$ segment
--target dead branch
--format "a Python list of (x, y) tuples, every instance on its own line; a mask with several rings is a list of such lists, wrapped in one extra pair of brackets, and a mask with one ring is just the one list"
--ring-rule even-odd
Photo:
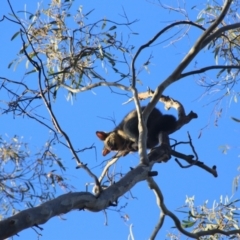
[[(176, 151), (172, 150), (171, 151), (171, 155), (175, 157), (180, 158), (186, 161), (186, 162), (192, 166), (194, 165), (199, 167), (205, 170), (210, 173), (215, 177), (219, 176), (218, 175), (216, 170), (216, 166), (215, 165), (211, 168), (204, 164), (203, 162), (199, 161), (193, 160), (193, 156), (191, 155), (185, 155)], [(175, 159), (177, 163), (178, 163), (180, 167), (184, 168), (179, 162), (179, 161)]]
[[(159, 101), (164, 103), (166, 111), (167, 110), (171, 109), (169, 108), (174, 108), (177, 110), (178, 114), (178, 119), (176, 128), (173, 132), (180, 129), (183, 126), (188, 123), (193, 119), (197, 118), (198, 117), (197, 114), (191, 111), (187, 116), (186, 114), (183, 105), (178, 101), (171, 98), (167, 96), (162, 95), (159, 99)], [(149, 89), (148, 91), (139, 93), (138, 96), (140, 100), (144, 100), (148, 98), (152, 98), (154, 96), (155, 92)], [(145, 113), (145, 110), (144, 111)]]

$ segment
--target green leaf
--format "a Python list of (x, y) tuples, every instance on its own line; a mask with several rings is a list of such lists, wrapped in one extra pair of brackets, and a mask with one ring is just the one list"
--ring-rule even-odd
[(204, 18), (200, 18), (198, 19), (197, 19), (196, 23), (199, 23), (204, 21), (206, 19)]
[(231, 204), (235, 203), (240, 201), (240, 199), (236, 199), (236, 200), (231, 201)]
[(33, 57), (37, 55), (37, 53), (35, 52), (31, 52), (33, 53), (29, 53), (29, 56), (32, 60)]
[[(28, 181), (28, 185), (30, 185), (30, 186), (34, 192), (35, 194), (35, 189), (33, 185), (30, 181)], [(25, 183), (26, 183), (26, 182), (25, 181)]]
[(183, 228), (188, 228), (193, 226), (196, 222), (197, 221), (187, 221), (183, 220), (181, 225), (182, 225)]
[(98, 48), (99, 48), (99, 52), (102, 58), (104, 57), (102, 47), (99, 43)]
[(33, 70), (26, 72), (25, 75), (26, 75), (36, 72), (36, 69), (33, 69)]
[(219, 78), (219, 76), (227, 69), (224, 68), (220, 70), (217, 75), (217, 78)]
[(212, 7), (208, 6), (210, 7), (207, 7), (205, 11), (211, 11), (212, 9)]
[(19, 54), (23, 54), (24, 53), (24, 49), (25, 50), (28, 48), (29, 44), (27, 43), (28, 44), (24, 44), (24, 45), (19, 52)]
[(218, 61), (217, 63), (218, 58), (218, 54), (220, 49), (220, 47), (216, 47), (214, 51), (214, 57), (217, 65)]
[(234, 102), (237, 103), (238, 102), (237, 95), (235, 95), (234, 98)]
[(122, 47), (120, 47), (119, 50), (123, 52), (126, 52), (126, 49)]
[(11, 67), (14, 62), (13, 60), (12, 63), (11, 61), (8, 65), (8, 68), (12, 68)]
[(233, 120), (237, 122), (240, 122), (240, 119), (234, 118), (236, 117), (231, 117), (232, 119)]
[(104, 19), (102, 27), (102, 29), (104, 29), (106, 25), (106, 19)]
[(26, 192), (31, 189), (30, 188), (30, 187), (26, 181), (25, 184), (27, 188), (25, 191)]
[(119, 72), (117, 68), (114, 67), (112, 68), (115, 72)]
[(17, 32), (12, 36), (11, 41), (15, 39), (19, 34), (21, 32)]
[(65, 168), (60, 160), (56, 160), (56, 161), (60, 168), (61, 167), (65, 172), (66, 170), (66, 168)]
[(143, 84), (141, 80), (140, 79), (136, 79), (136, 82), (141, 85), (143, 86)]
[(30, 208), (33, 208), (34, 206), (34, 204), (33, 206), (31, 202), (27, 202), (27, 206)]
[(57, 24), (57, 21), (53, 21), (49, 22), (50, 25), (55, 24)]
[(34, 14), (30, 14), (29, 16), (29, 20), (31, 20), (35, 15)]
[(115, 26), (113, 26), (108, 30), (110, 31), (115, 29), (118, 28), (114, 25)]
[(85, 17), (87, 16), (95, 10), (96, 9), (94, 9), (90, 10), (87, 14), (86, 12)]
[(58, 90), (60, 87), (61, 86), (57, 85), (56, 86), (53, 93), (53, 98), (56, 99)]
[(187, 214), (190, 212), (188, 211), (176, 210), (176, 212)]

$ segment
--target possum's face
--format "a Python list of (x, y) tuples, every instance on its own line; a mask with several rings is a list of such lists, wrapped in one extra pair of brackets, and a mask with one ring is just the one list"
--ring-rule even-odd
[(102, 153), (103, 156), (106, 156), (109, 152), (114, 151), (120, 151), (125, 149), (126, 144), (126, 140), (125, 140), (116, 132), (104, 133), (106, 132), (97, 131), (96, 134), (100, 140), (104, 141), (104, 147)]

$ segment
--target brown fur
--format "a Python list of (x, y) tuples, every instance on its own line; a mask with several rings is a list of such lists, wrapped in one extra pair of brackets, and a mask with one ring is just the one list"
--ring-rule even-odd
[[(124, 156), (132, 151), (138, 151), (138, 121), (136, 109), (125, 116), (119, 125), (111, 132), (107, 133), (101, 131), (97, 131), (96, 134), (100, 140), (104, 141), (104, 147), (102, 153), (103, 157), (112, 151), (122, 151), (122, 155)], [(171, 115), (164, 115), (157, 109), (155, 107), (149, 116), (147, 123), (148, 132), (147, 141), (147, 147), (152, 148), (158, 144), (158, 136), (161, 131), (168, 132), (172, 131), (175, 127), (176, 123), (176, 118)], [(144, 110), (144, 107), (141, 108)]]
[(114, 151), (123, 151), (123, 155), (125, 156), (127, 154), (131, 151), (137, 150), (137, 144), (134, 148), (135, 143), (129, 139), (127, 135), (121, 130), (117, 130), (109, 133), (101, 132), (103, 131), (97, 131), (96, 134), (99, 138), (100, 140), (104, 141), (104, 147), (102, 151), (102, 155), (104, 156), (108, 154), (109, 152)]

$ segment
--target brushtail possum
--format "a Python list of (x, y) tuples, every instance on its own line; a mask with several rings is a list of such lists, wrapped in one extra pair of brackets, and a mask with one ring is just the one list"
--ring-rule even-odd
[[(137, 112), (138, 111), (134, 110), (127, 114), (117, 127), (112, 131), (108, 133), (101, 131), (96, 132), (97, 137), (104, 142), (104, 147), (102, 153), (103, 156), (106, 156), (109, 152), (114, 151), (123, 151), (123, 156), (127, 155), (130, 151), (138, 151), (138, 137), (139, 137)], [(152, 148), (159, 143), (158, 137), (160, 132), (166, 132), (174, 130), (176, 125), (176, 118), (172, 115), (164, 115), (155, 107), (150, 114), (148, 118), (147, 125), (148, 132), (147, 139), (147, 148)], [(141, 107), (142, 111), (143, 111), (145, 107)]]

